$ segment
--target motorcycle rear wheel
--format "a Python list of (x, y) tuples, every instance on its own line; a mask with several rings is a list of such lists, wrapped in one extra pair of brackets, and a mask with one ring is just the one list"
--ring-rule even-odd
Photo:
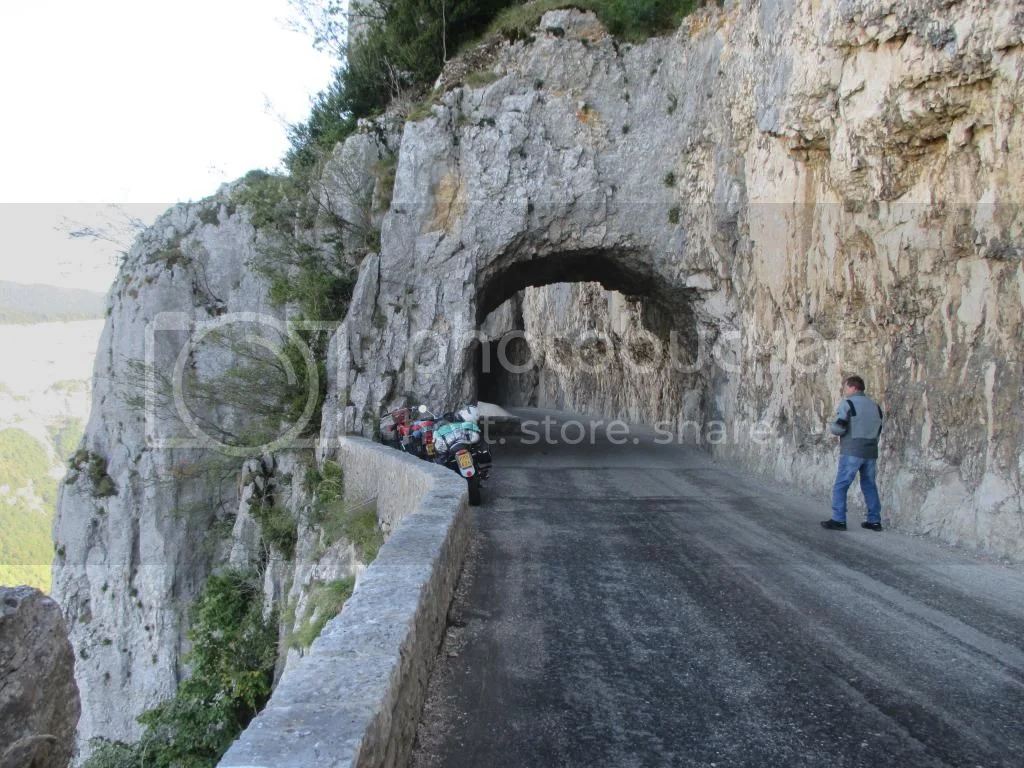
[(478, 506), (482, 503), (481, 482), (480, 474), (475, 474), (471, 477), (467, 478), (469, 503), (472, 506)]

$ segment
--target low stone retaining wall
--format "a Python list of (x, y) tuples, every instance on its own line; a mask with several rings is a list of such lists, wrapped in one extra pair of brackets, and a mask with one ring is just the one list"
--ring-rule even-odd
[(446, 616), (469, 544), (470, 524), (465, 480), (450, 471), (361, 438), (341, 438), (337, 458), (345, 473), (346, 496), (360, 498), (377, 497), (379, 517), (392, 533), (359, 581), (340, 614), (329, 622), (304, 659), (281, 679), (267, 707), (259, 714), (221, 760), (218, 768), (301, 768), (403, 766), (408, 760), (428, 681), (445, 628)]

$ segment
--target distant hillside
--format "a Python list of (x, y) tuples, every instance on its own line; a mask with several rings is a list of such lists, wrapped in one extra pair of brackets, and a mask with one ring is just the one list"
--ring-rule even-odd
[(103, 318), (105, 313), (105, 295), (99, 292), (35, 284), (24, 284), (0, 280), (0, 324), (29, 323), (94, 319)]
[[(0, 584), (12, 586), (26, 584), (50, 592), (50, 568), (54, 553), (51, 532), (57, 498), (59, 481), (50, 476), (51, 460), (45, 447), (21, 428), (0, 428)], [(68, 423), (57, 430), (62, 450), (70, 452), (80, 439), (82, 431), (81, 423)]]

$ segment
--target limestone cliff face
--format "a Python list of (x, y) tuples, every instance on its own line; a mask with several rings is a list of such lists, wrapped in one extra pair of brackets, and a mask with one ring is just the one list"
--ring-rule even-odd
[[(360, 297), (334, 348), (338, 374), (323, 430), (366, 429), (380, 405), (407, 394), (454, 401), (474, 391), (478, 357), (464, 333), (527, 285), (594, 280), (626, 297), (634, 325), (688, 363), (616, 385), (589, 370), (546, 368), (548, 401), (581, 404), (596, 413), (675, 422), (726, 423), (731, 438), (712, 449), (752, 468), (818, 491), (828, 487), (835, 445), (824, 433), (844, 373), (860, 372), (889, 415), (882, 466), (887, 516), (893, 524), (1017, 558), (1024, 556), (1022, 383), (1024, 276), (1020, 207), (1022, 159), (1021, 86), (1024, 14), (1016, 2), (773, 1), (736, 3), (695, 14), (674, 35), (635, 46), (616, 46), (591, 16), (562, 11), (546, 14), (534, 42), (501, 48), (492, 60), (493, 83), (449, 90), (423, 119), (405, 126), (393, 200), (384, 222), (381, 255), (368, 261), (357, 290)], [(600, 328), (599, 313), (565, 303), (554, 288), (526, 297), (521, 325), (550, 328), (558, 302), (579, 321), (569, 329)], [(552, 361), (560, 350), (539, 340), (535, 352)]]
[[(458, 65), (441, 75), (444, 92), (423, 119), (373, 123), (338, 148), (322, 179), (322, 201), (354, 226), (344, 233), (349, 250), (366, 249), (348, 316), (330, 341), (319, 455), (344, 431), (372, 432), (381, 408), (402, 397), (450, 404), (490, 387), (514, 401), (579, 408), (598, 416), (669, 422), (673, 431), (749, 468), (820, 491), (830, 483), (836, 450), (824, 431), (844, 373), (860, 372), (889, 415), (881, 466), (886, 516), (897, 526), (1024, 560), (1024, 326), (1024, 131), (1018, 105), (1024, 102), (1024, 13), (1014, 1), (748, 0), (698, 12), (671, 36), (618, 46), (588, 13), (546, 13), (533, 42), (488, 46), (474, 61), (490, 73), (461, 86)], [(55, 531), (54, 591), (68, 619), (82, 700), (79, 737), (134, 738), (136, 715), (171, 694), (184, 673), (188, 606), (213, 567), (258, 563), (268, 601), (304, 610), (306, 584), (356, 573), (359, 567), (349, 544), (322, 547), (309, 519), (310, 489), (303, 484), (309, 433), (266, 438), (268, 400), (233, 402), (211, 384), (248, 365), (241, 349), (196, 332), (222, 321), (279, 345), (286, 313), (269, 303), (270, 286), (251, 267), (261, 237), (227, 191), (200, 205), (175, 207), (131, 249), (113, 291), (94, 376), (94, 407), (83, 446), (63, 490)], [(270, 487), (298, 525), (297, 559), (284, 561), (263, 545), (249, 502)], [(536, 362), (509, 376), (481, 372), (502, 332), (516, 327), (527, 337), (505, 348), (515, 360)], [(182, 380), (199, 382), (178, 401), (168, 394)], [(707, 440), (713, 423), (727, 426), (727, 440)], [(232, 435), (242, 451), (211, 450)], [(241, 390), (259, 396), (273, 388), (262, 383)]]
[[(199, 220), (198, 211), (182, 206), (169, 211), (130, 251), (108, 298), (108, 321), (101, 338), (94, 370), (94, 404), (82, 448), (62, 490), (54, 532), (57, 555), (52, 591), (63, 607), (72, 640), (81, 661), (75, 670), (84, 705), (79, 731), (84, 740), (96, 736), (130, 740), (139, 733), (133, 717), (172, 694), (181, 675), (180, 656), (184, 646), (188, 603), (204, 582), (213, 554), (203, 543), (218, 514), (212, 502), (220, 488), (206, 489), (206, 477), (181, 481), (198, 455), (188, 448), (164, 451), (152, 450), (153, 441), (161, 436), (155, 400), (147, 410), (146, 381), (171, 374), (177, 355), (155, 350), (156, 337), (180, 333), (177, 312), (186, 323), (239, 307), (256, 307), (265, 291), (244, 273), (247, 238), (231, 218), (218, 224), (222, 206), (214, 204), (209, 224)], [(152, 366), (143, 369), (148, 355)]]
[[(264, 236), (254, 230), (246, 211), (236, 206), (228, 187), (206, 202), (172, 208), (135, 242), (110, 293), (108, 319), (95, 361), (93, 409), (83, 442), (63, 484), (54, 531), (57, 555), (53, 571), (53, 593), (63, 609), (77, 657), (75, 672), (83, 706), (78, 735), (81, 760), (92, 738), (133, 741), (141, 734), (136, 716), (172, 696), (187, 671), (182, 660), (188, 649), (189, 609), (214, 567), (256, 568), (263, 576), (266, 605), (294, 618), (281, 626), (282, 635), (310, 618), (308, 587), (314, 583), (346, 578), (361, 570), (352, 545), (345, 540), (321, 543), (321, 530), (310, 522), (311, 491), (305, 480), (313, 455), (313, 440), (290, 431), (291, 425), (267, 432), (283, 418), (279, 387), (289, 371), (274, 363), (287, 338), (284, 312), (268, 301), (269, 285), (251, 266)], [(269, 543), (253, 513), (254, 505), (280, 508), (296, 523), (295, 557), (286, 557)]]

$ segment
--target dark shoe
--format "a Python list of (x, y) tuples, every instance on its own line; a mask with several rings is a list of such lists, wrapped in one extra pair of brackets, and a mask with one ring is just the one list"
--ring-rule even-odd
[(845, 522), (839, 522), (832, 519), (820, 522), (822, 527), (826, 529), (831, 530), (845, 531), (847, 527)]
[(874, 523), (865, 521), (860, 524), (862, 528), (871, 530), (876, 531), (882, 531), (882, 526), (880, 522), (876, 522)]

